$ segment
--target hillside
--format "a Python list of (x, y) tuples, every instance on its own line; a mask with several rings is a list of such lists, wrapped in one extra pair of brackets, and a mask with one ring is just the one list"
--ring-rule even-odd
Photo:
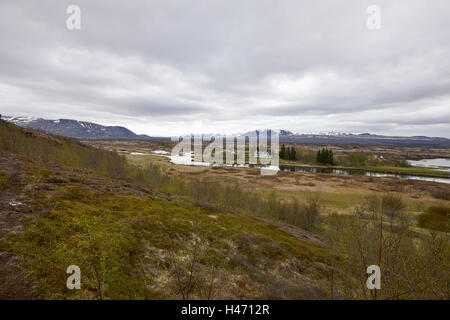
[[(328, 296), (322, 286), (335, 259), (323, 243), (314, 235), (296, 227), (267, 221), (263, 218), (244, 215), (201, 205), (184, 197), (162, 191), (161, 187), (167, 179), (154, 168), (140, 168), (129, 165), (123, 157), (115, 153), (92, 148), (67, 138), (57, 137), (0, 121), (0, 298), (95, 299), (201, 299), (316, 299)], [(74, 264), (81, 268), (82, 290), (67, 290), (66, 285), (66, 267)]]
[(5, 120), (25, 128), (29, 128), (41, 130), (47, 133), (67, 137), (81, 139), (148, 139), (151, 137), (144, 135), (137, 135), (127, 128), (120, 126), (105, 126), (91, 122), (72, 120), (68, 119), (48, 120), (40, 118), (16, 117), (4, 117)]

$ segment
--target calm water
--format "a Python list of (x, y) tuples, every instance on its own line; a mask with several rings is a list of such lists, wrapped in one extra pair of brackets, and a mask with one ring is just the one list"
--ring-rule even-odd
[(322, 168), (315, 167), (295, 166), (285, 166), (281, 165), (280, 169), (284, 171), (302, 172), (307, 173), (324, 173), (342, 175), (351, 175), (355, 174), (376, 177), (392, 177), (408, 179), (417, 180), (429, 181), (450, 184), (450, 179), (446, 178), (436, 178), (432, 177), (416, 176), (400, 174), (395, 174), (374, 172), (366, 170), (358, 169), (344, 169)]
[[(236, 165), (214, 164), (203, 162), (198, 162), (192, 161), (192, 154), (186, 154), (179, 156), (172, 156), (163, 151), (161, 152), (153, 152), (153, 155), (167, 156), (173, 164), (204, 166), (228, 166), (239, 167), (264, 168), (270, 170), (277, 170), (310, 173), (322, 173), (342, 175), (351, 175), (355, 174), (376, 177), (392, 177), (406, 179), (429, 181), (450, 184), (450, 178), (438, 178), (398, 174), (382, 173), (359, 169), (340, 169), (302, 166), (292, 166), (280, 165), (279, 167), (273, 166), (263, 166), (244, 164)], [(450, 165), (450, 159), (429, 159), (427, 160), (416, 161), (416, 162), (427, 161), (426, 163), (441, 168), (446, 165)], [(413, 166), (414, 165), (411, 160), (410, 162)], [(450, 168), (442, 168), (445, 169), (450, 169)], [(422, 163), (420, 166), (424, 166)]]
[(425, 159), (416, 161), (414, 160), (408, 160), (409, 163), (413, 166), (419, 166), (424, 167), (435, 168), (436, 170), (450, 172), (450, 159), (441, 158), (438, 158), (434, 159)]

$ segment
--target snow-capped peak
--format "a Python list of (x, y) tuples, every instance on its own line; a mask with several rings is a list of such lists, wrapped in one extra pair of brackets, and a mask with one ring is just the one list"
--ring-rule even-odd
[(38, 118), (30, 117), (11, 116), (2, 116), (2, 119), (9, 122), (19, 125), (24, 125), (30, 123), (30, 122), (38, 120)]

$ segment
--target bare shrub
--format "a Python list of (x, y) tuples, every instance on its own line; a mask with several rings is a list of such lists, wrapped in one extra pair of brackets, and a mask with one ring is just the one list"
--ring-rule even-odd
[(302, 218), (300, 225), (303, 228), (307, 230), (311, 230), (316, 226), (318, 222), (320, 217), (320, 212), (319, 195), (320, 194), (316, 193), (310, 196), (309, 196), (306, 202), (303, 207), (303, 211)]
[[(447, 299), (449, 295), (449, 267), (450, 257), (448, 235), (433, 233), (420, 237), (410, 231), (409, 224), (403, 212), (404, 205), (401, 198), (390, 194), (386, 194), (381, 197), (369, 197), (358, 210), (364, 209), (365, 215), (361, 217), (360, 212), (355, 215), (332, 215), (327, 220), (325, 235), (333, 248), (339, 252), (343, 258), (339, 262), (334, 270), (333, 283), (326, 286), (333, 288), (333, 294), (335, 298), (350, 299)], [(369, 290), (366, 286), (367, 275), (366, 268), (374, 264), (380, 266), (382, 283), (381, 290)], [(383, 218), (388, 217), (387, 223)]]
[(219, 296), (219, 292), (217, 292), (217, 281), (218, 273), (217, 266), (214, 262), (210, 267), (203, 265), (200, 261), (206, 250), (207, 243), (200, 238), (200, 227), (198, 222), (194, 222), (192, 237), (186, 250), (180, 250), (175, 240), (167, 233), (168, 239), (170, 246), (169, 253), (172, 272), (172, 276), (175, 282), (176, 294), (184, 300), (196, 298), (209, 300)]

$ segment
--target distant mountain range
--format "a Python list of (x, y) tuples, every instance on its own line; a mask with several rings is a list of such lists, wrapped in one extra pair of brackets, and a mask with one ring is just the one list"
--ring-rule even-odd
[(439, 137), (413, 136), (413, 137), (386, 136), (367, 133), (359, 134), (354, 134), (350, 133), (340, 134), (335, 133), (333, 134), (295, 134), (284, 136), (280, 136), (280, 141), (287, 143), (304, 143), (327, 144), (365, 144), (378, 145), (417, 146), (450, 147), (450, 139)]
[[(41, 130), (48, 133), (63, 136), (79, 139), (106, 139), (153, 140), (161, 138), (144, 135), (138, 135), (126, 128), (121, 126), (104, 126), (99, 124), (88, 122), (68, 119), (48, 120), (40, 118), (22, 117), (12, 117), (4, 116), (3, 119), (25, 128), (31, 128)], [(279, 134), (281, 143), (303, 143), (326, 144), (368, 144), (391, 145), (427, 146), (442, 147), (450, 147), (450, 139), (439, 137), (416, 136), (410, 137), (386, 136), (367, 133), (358, 134), (334, 132), (320, 133), (296, 133), (285, 130), (276, 130)], [(234, 136), (247, 135), (251, 132), (234, 134)], [(256, 130), (257, 133), (264, 130)]]
[(3, 119), (22, 127), (36, 129), (52, 134), (79, 139), (153, 139), (149, 136), (145, 135), (138, 135), (125, 127), (117, 126), (105, 126), (89, 122), (66, 119), (48, 120), (40, 118), (20, 117), (3, 117)]

